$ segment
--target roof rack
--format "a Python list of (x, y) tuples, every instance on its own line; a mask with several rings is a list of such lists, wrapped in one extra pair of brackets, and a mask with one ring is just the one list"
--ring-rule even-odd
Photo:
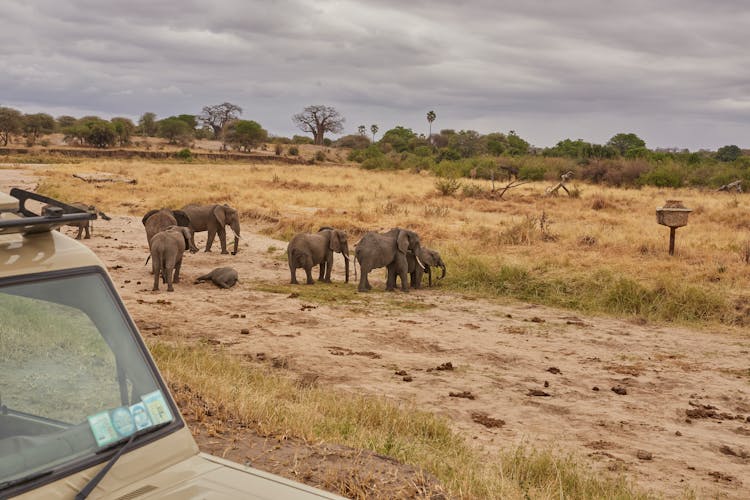
[[(19, 200), (18, 218), (0, 219), (0, 235), (18, 233), (25, 235), (39, 233), (48, 232), (59, 227), (70, 223), (96, 219), (97, 215), (80, 209), (49, 197), (18, 188), (12, 188), (9, 194)], [(27, 208), (26, 203), (29, 199), (46, 204), (43, 215), (38, 215)]]

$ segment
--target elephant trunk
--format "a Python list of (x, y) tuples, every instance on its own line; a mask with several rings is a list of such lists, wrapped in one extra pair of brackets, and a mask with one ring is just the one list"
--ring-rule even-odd
[(240, 236), (240, 226), (239, 221), (231, 221), (230, 227), (234, 235), (234, 246), (232, 254), (237, 255)]
[(239, 237), (238, 235), (235, 235), (234, 241), (234, 245), (232, 254), (235, 255), (236, 255), (238, 251)]
[[(350, 258), (347, 251), (346, 253), (343, 253), (343, 254), (345, 261), (345, 283), (349, 283), (349, 278)], [(356, 273), (356, 268), (355, 271)]]
[(442, 270), (442, 274), (441, 275), (438, 279), (440, 280), (444, 278), (446, 275), (446, 268), (445, 264), (441, 262), (440, 266)]

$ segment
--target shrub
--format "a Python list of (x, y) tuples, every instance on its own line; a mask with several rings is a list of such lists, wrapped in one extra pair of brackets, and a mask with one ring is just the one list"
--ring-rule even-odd
[(193, 158), (191, 151), (187, 148), (183, 148), (174, 155), (179, 159), (180, 159), (184, 161), (191, 161)]
[(544, 180), (547, 169), (543, 166), (524, 165), (519, 168), (519, 172), (518, 176), (520, 180), (521, 179), (531, 181), (539, 181)]
[(322, 162), (326, 161), (326, 156), (324, 152), (320, 150), (316, 152), (314, 157), (315, 161)]
[(435, 186), (438, 191), (441, 195), (446, 196), (452, 195), (461, 187), (461, 183), (455, 178), (442, 178), (435, 181)]
[(291, 146), (288, 151), (289, 155), (294, 156), (298, 156), (299, 154), (299, 148), (295, 146)]
[(684, 182), (684, 172), (674, 165), (658, 165), (650, 171), (643, 174), (638, 179), (640, 184), (645, 185), (650, 185), (658, 187), (674, 187), (676, 188), (682, 186)]
[(392, 168), (392, 162), (385, 156), (382, 155), (374, 158), (369, 158), (362, 162), (361, 168), (369, 170), (384, 170)]

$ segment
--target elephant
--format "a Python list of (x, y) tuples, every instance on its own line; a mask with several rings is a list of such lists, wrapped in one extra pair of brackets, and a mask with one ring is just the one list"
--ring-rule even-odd
[[(82, 235), (85, 231), (84, 239), (90, 239), (91, 232), (93, 232), (93, 224), (91, 219), (88, 220), (72, 222), (66, 225), (79, 228), (75, 239), (80, 240)], [(108, 221), (112, 219), (103, 212), (99, 210), (93, 205), (89, 205), (82, 202), (75, 202), (70, 204), (70, 205), (90, 214), (95, 214), (104, 220)], [(48, 208), (55, 205), (45, 205), (42, 209), (42, 214), (46, 214)]]
[(438, 267), (442, 269), (442, 275), (435, 280), (443, 279), (446, 274), (446, 267), (440, 255), (437, 251), (422, 246), (418, 254), (421, 265), (417, 265), (416, 256), (410, 253), (407, 256), (408, 273), (410, 276), (410, 286), (416, 289), (421, 288), (421, 283), (424, 272), (428, 275), (428, 284), (432, 287), (432, 282), (431, 267)]
[(421, 247), (419, 235), (412, 231), (399, 228), (394, 228), (385, 233), (368, 232), (360, 240), (355, 251), (355, 261), (359, 262), (361, 269), (361, 273), (358, 291), (363, 292), (370, 290), (371, 286), (368, 280), (368, 273), (373, 269), (381, 267), (388, 267), (388, 276), (386, 290), (390, 291), (395, 289), (397, 275), (401, 278), (402, 290), (407, 293), (409, 286), (406, 278), (408, 270), (407, 254), (412, 252), (419, 262), (418, 253)]
[[(146, 231), (147, 239), (150, 249), (151, 247), (151, 240), (154, 235), (163, 230), (171, 226), (175, 226), (190, 227), (190, 221), (188, 216), (184, 211), (178, 210), (172, 210), (165, 208), (160, 209), (152, 209), (143, 216), (142, 221)], [(191, 252), (196, 252), (197, 248), (191, 244)], [(191, 236), (191, 243), (192, 243), (192, 234)]]
[(191, 235), (190, 228), (182, 226), (172, 226), (159, 232), (152, 237), (150, 250), (152, 261), (152, 266), (154, 277), (154, 282), (153, 291), (159, 291), (159, 278), (162, 277), (163, 281), (167, 283), (167, 291), (174, 291), (173, 283), (179, 283), (179, 275), (184, 251), (190, 248), (190, 239)]
[(333, 252), (339, 252), (343, 255), (345, 262), (345, 283), (349, 281), (349, 250), (346, 232), (326, 227), (315, 233), (298, 233), (290, 241), (287, 248), (288, 261), (291, 277), (291, 284), (298, 284), (296, 277), (296, 268), (302, 268), (306, 271), (306, 284), (315, 284), (312, 275), (312, 268), (316, 265), (320, 266), (319, 281), (330, 283), (330, 279), (333, 262)]
[(210, 253), (214, 238), (218, 234), (223, 255), (229, 253), (226, 248), (226, 233), (225, 226), (228, 225), (234, 234), (234, 249), (231, 253), (235, 255), (237, 254), (240, 235), (240, 225), (238, 211), (227, 205), (207, 205), (203, 206), (191, 204), (181, 208), (188, 216), (190, 220), (190, 224), (194, 232), (208, 231), (207, 241), (205, 251)]
[(234, 268), (228, 267), (220, 267), (222, 268), (217, 268), (208, 273), (197, 278), (194, 282), (196, 284), (202, 283), (206, 281), (210, 281), (218, 287), (226, 289), (230, 288), (238, 282), (238, 273)]

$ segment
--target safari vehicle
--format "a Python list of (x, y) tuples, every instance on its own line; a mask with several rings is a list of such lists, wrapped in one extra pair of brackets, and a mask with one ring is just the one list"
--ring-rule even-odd
[[(86, 246), (52, 229), (94, 216), (44, 196), (14, 188), (9, 196), (0, 192), (0, 498), (87, 498), (135, 499), (140, 498), (270, 498), (340, 498), (333, 494), (200, 452), (122, 301), (101, 261)], [(30, 201), (54, 205), (44, 216), (35, 215), (25, 204)]]

